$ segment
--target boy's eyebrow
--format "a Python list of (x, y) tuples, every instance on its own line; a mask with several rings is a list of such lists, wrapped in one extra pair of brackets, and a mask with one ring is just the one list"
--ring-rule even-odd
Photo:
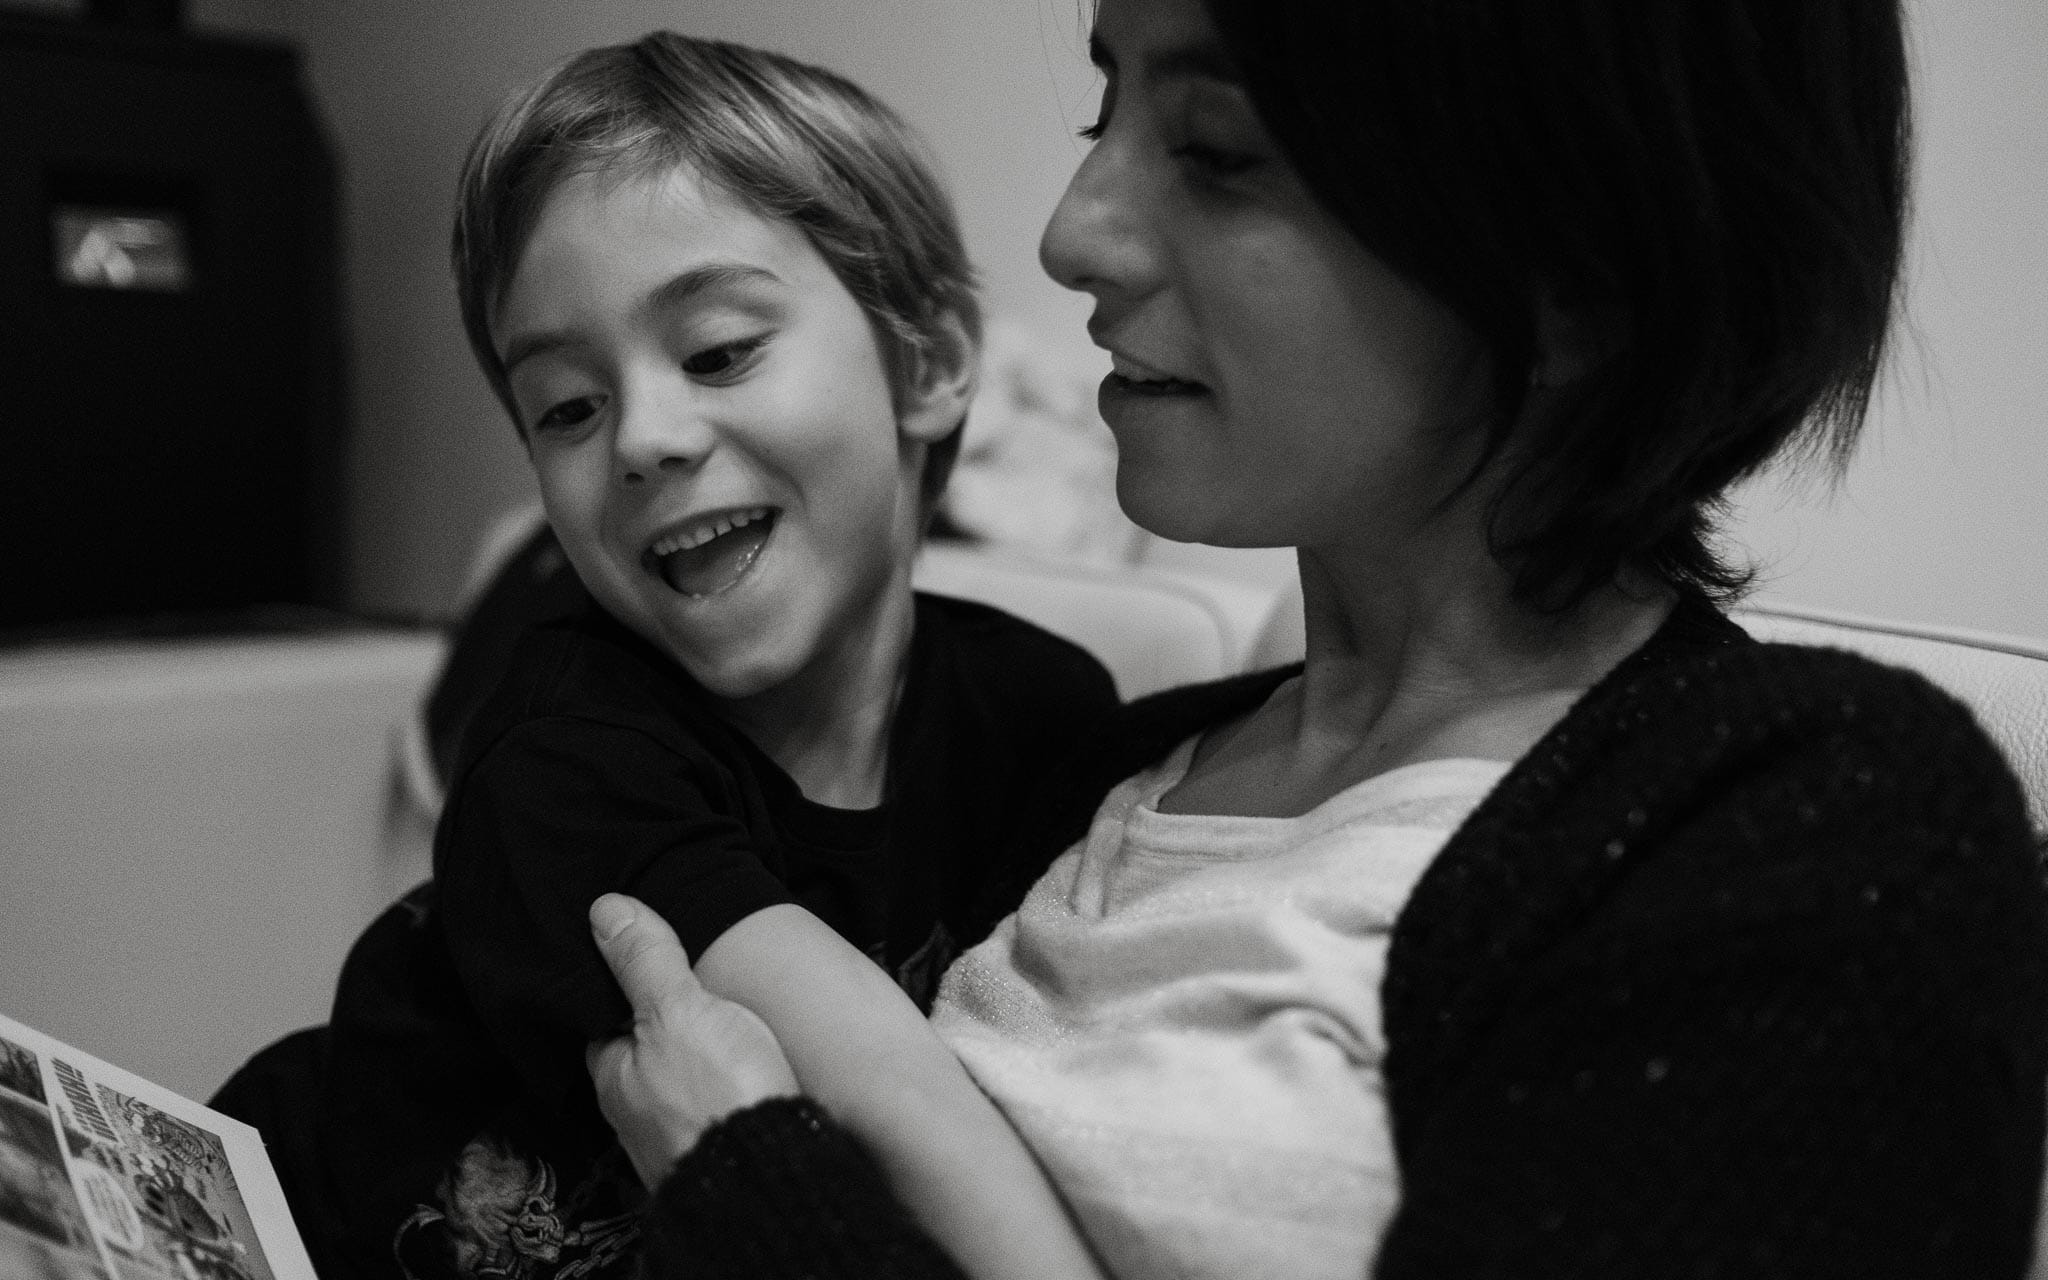
[(523, 362), (539, 354), (571, 345), (573, 340), (568, 334), (558, 331), (544, 331), (521, 335), (508, 343), (500, 358), (503, 370), (507, 377)]
[(713, 262), (699, 265), (677, 275), (650, 291), (645, 303), (648, 310), (668, 310), (690, 302), (705, 292), (735, 284), (780, 283), (780, 277), (765, 268), (747, 263)]
[[(729, 285), (752, 283), (780, 283), (780, 277), (762, 267), (741, 263), (715, 262), (700, 265), (680, 273), (650, 291), (642, 305), (649, 311), (664, 311), (686, 304), (706, 292)], [(576, 341), (568, 332), (550, 330), (520, 335), (508, 343), (502, 357), (503, 369), (508, 376), (520, 363), (537, 355), (571, 345)]]

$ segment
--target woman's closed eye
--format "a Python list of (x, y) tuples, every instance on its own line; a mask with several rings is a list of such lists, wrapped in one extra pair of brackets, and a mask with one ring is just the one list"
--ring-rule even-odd
[[(1258, 167), (1265, 158), (1256, 152), (1237, 150), (1190, 141), (1171, 148), (1168, 154), (1199, 176), (1215, 179), (1226, 178), (1246, 173)], [(1076, 130), (1080, 138), (1092, 143), (1100, 140), (1106, 131), (1107, 121), (1106, 117)]]
[(1185, 92), (1168, 112), (1165, 137), (1168, 153), (1189, 175), (1199, 179), (1229, 179), (1256, 170), (1275, 154), (1270, 139), (1240, 86), (1199, 78), (1189, 83)]
[(1210, 179), (1226, 179), (1247, 173), (1257, 168), (1263, 161), (1263, 157), (1257, 153), (1214, 146), (1190, 140), (1172, 148), (1170, 154), (1195, 176)]
[[(1267, 154), (1262, 147), (1238, 145), (1243, 129), (1187, 129), (1183, 126), (1183, 141), (1167, 141), (1166, 153), (1194, 177), (1209, 180), (1222, 180), (1250, 172), (1264, 163)], [(1114, 85), (1105, 91), (1101, 110), (1096, 120), (1076, 130), (1080, 138), (1091, 143), (1101, 141), (1109, 127)], [(1220, 132), (1231, 135), (1228, 141), (1210, 137), (1188, 136), (1197, 133), (1215, 134)]]

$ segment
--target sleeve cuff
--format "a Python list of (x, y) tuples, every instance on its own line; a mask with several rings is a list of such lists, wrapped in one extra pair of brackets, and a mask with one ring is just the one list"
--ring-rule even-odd
[(664, 1180), (646, 1211), (643, 1274), (648, 1276), (807, 1277), (829, 1280), (881, 1277), (965, 1279), (962, 1273), (910, 1218), (863, 1147), (816, 1103), (806, 1098), (778, 1098), (738, 1111), (711, 1128)]

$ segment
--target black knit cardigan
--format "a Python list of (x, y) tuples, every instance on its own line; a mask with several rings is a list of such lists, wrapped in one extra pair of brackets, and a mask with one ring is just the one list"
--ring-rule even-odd
[[(1383, 989), (1386, 1083), (1403, 1194), (1373, 1273), (1384, 1280), (1533, 1277), (2019, 1278), (2026, 1270), (2040, 1180), (2048, 1051), (2048, 904), (2021, 793), (2006, 764), (1965, 710), (1921, 678), (1837, 651), (1756, 643), (1703, 603), (1690, 600), (1521, 759), (1439, 853), (1395, 925)], [(894, 1201), (861, 1146), (807, 1099), (753, 1106), (714, 1127), (660, 1188), (647, 1213), (645, 1266), (653, 1277), (910, 1277), (960, 1274)], [(1084, 827), (1106, 790), (1193, 733), (1245, 713), (1291, 672), (1279, 671), (1166, 694), (1134, 704), (1068, 771), (982, 922), (989, 925)]]

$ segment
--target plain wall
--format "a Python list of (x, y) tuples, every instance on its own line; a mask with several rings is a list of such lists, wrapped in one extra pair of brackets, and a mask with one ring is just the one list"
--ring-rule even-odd
[[(508, 88), (579, 46), (628, 39), (656, 25), (765, 44), (841, 69), (891, 101), (930, 137), (961, 206), (968, 239), (986, 277), (989, 308), (1065, 346), (1080, 346), (1085, 304), (1042, 279), (1035, 265), (1035, 238), (1081, 151), (1071, 132), (1092, 113), (1091, 77), (1081, 52), (1082, 0), (614, 0), (600, 5), (561, 0), (194, 0), (196, 25), (282, 34), (305, 49), (313, 92), (334, 136), (343, 174), (354, 424), (350, 469), (352, 598), (368, 610), (427, 615), (445, 611), (467, 548), (492, 514), (532, 492), (510, 429), (471, 364), (455, 314), (445, 263), (446, 226), (456, 167), (469, 134)], [(1766, 562), (1766, 594), (1803, 603), (2048, 637), (2048, 594), (2036, 562), (2048, 532), (2048, 226), (2048, 5), (2038, 0), (1914, 0), (1920, 172), (1908, 294), (1911, 311), (1857, 460), (1842, 484), (1763, 482), (1742, 497), (1732, 531)]]
[(769, 46), (842, 70), (897, 107), (933, 143), (985, 282), (989, 309), (1083, 350), (1085, 307), (1043, 279), (1034, 260), (1037, 233), (1079, 155), (1079, 107), (1092, 91), (1079, 8), (1072, 0), (731, 0), (713, 4), (539, 0), (330, 0), (300, 5), (281, 0), (198, 0), (191, 13), (196, 26), (282, 35), (302, 45), (314, 96), (334, 139), (342, 175), (354, 428), (349, 479), (352, 599), (371, 611), (416, 615), (445, 613), (473, 540), (492, 516), (534, 492), (510, 424), (476, 371), (459, 326), (447, 264), (447, 235), (457, 170), (470, 136), (507, 92), (583, 46), (628, 40), (660, 26)]
[(1908, 323), (1900, 329), (1863, 444), (1845, 480), (1832, 488), (1819, 478), (1765, 481), (1746, 493), (1735, 528), (1768, 565), (1764, 593), (1800, 603), (2048, 638), (2048, 242), (2048, 4), (2038, 0), (1919, 0), (1913, 3), (1919, 179), (1906, 289)]

